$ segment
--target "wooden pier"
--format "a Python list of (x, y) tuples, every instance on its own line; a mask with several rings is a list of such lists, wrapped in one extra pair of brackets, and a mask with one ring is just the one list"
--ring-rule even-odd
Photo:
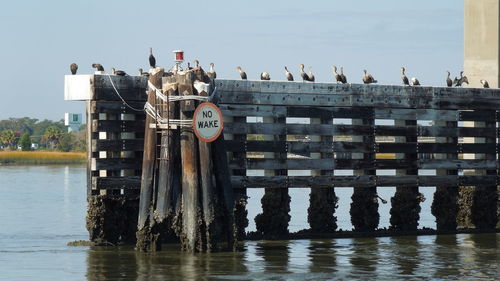
[[(396, 194), (391, 200), (391, 229), (398, 231), (417, 230), (422, 195), (417, 191), (420, 186), (436, 186), (436, 191), (431, 211), (436, 218), (438, 230), (453, 231), (460, 227), (487, 229), (496, 229), (498, 221), (499, 151), (500, 89), (481, 89), (350, 84), (231, 80), (217, 79), (211, 82), (212, 101), (218, 104), (224, 115), (224, 140), (217, 153), (226, 150), (231, 183), (234, 193), (234, 218), (238, 239), (244, 239), (248, 220), (245, 208), (247, 188), (266, 188), (262, 201), (263, 213), (256, 218), (257, 232), (264, 238), (279, 238), (287, 235), (290, 205), (288, 188), (311, 187), (311, 205), (308, 210), (308, 220), (314, 233), (334, 232), (337, 228), (335, 213), (336, 203), (335, 188), (354, 187), (350, 214), (355, 231), (375, 231), (379, 220), (376, 187), (397, 186)], [(68, 99), (86, 99), (89, 136), (88, 198), (89, 208), (87, 224), (93, 241), (117, 243), (130, 241), (136, 230), (143, 158), (145, 125), (145, 113), (131, 108), (142, 109), (147, 98), (147, 78), (130, 76), (78, 75), (67, 77), (66, 84), (81, 88), (81, 83), (71, 81), (88, 79), (90, 92), (87, 97), (66, 95)], [(121, 101), (110, 83), (110, 78), (127, 105)], [(394, 175), (379, 175), (380, 170), (390, 170)], [(308, 172), (308, 176), (296, 176), (297, 171)], [(77, 91), (68, 89), (68, 93)]]

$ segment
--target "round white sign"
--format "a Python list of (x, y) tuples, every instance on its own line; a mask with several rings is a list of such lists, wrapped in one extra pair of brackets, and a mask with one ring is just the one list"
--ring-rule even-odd
[(193, 125), (194, 131), (197, 137), (201, 140), (205, 142), (211, 142), (215, 140), (219, 137), (222, 132), (223, 128), (223, 119), (222, 114), (220, 110), (215, 104), (208, 102), (204, 102), (197, 107), (194, 113), (193, 118)]

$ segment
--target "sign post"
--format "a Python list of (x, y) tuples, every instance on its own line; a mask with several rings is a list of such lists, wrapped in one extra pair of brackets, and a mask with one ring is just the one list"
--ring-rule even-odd
[(202, 141), (207, 142), (211, 142), (215, 140), (219, 137), (222, 132), (223, 128), (223, 120), (222, 113), (218, 107), (214, 104), (210, 102), (204, 102), (199, 105), (196, 109), (193, 116), (193, 127), (195, 135)]

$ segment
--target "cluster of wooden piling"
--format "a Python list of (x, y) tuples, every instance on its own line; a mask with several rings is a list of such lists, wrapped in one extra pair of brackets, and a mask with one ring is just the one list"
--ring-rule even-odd
[[(223, 137), (212, 143), (207, 143), (197, 139), (192, 127), (175, 125), (173, 120), (191, 120), (197, 104), (196, 100), (189, 100), (170, 102), (157, 96), (156, 92), (161, 91), (165, 97), (202, 95), (207, 96), (207, 92), (198, 90), (192, 85), (197, 81), (201, 83), (210, 81), (201, 68), (181, 73), (166, 73), (161, 69), (155, 69), (149, 79), (148, 96), (147, 103), (154, 107), (155, 115), (148, 115), (145, 121), (144, 156), (141, 183), (141, 190), (136, 248), (142, 251), (160, 250), (162, 242), (178, 239), (183, 249), (190, 251), (213, 251), (221, 247), (221, 242), (227, 242), (225, 247), (234, 247), (233, 198), (223, 143)], [(163, 122), (155, 118), (156, 114), (161, 116)]]
[[(436, 186), (432, 207), (438, 230), (453, 231), (462, 227), (494, 229), (498, 223), (499, 149), (499, 130), (495, 123), (500, 121), (500, 91), (491, 89), (407, 88), (398, 86), (315, 84), (288, 82), (219, 80), (212, 82), (211, 89), (216, 89), (214, 96), (224, 115), (224, 137), (211, 144), (197, 141), (191, 129), (160, 130), (153, 126), (156, 122), (142, 112), (132, 110), (129, 106), (141, 108), (147, 99), (161, 115), (173, 119), (191, 119), (195, 101), (167, 102), (158, 100), (144, 77), (111, 77), (127, 105), (116, 96), (107, 76), (95, 75), (92, 79), (93, 99), (87, 103), (89, 131), (89, 201), (88, 226), (92, 241), (117, 243), (130, 241), (137, 230), (137, 249), (154, 250), (166, 241), (180, 241), (185, 250), (202, 251), (216, 249), (219, 241), (232, 242), (235, 234), (237, 239), (245, 239), (248, 223), (247, 188), (266, 188), (261, 202), (264, 211), (255, 218), (258, 237), (274, 239), (287, 238), (290, 206), (289, 188), (310, 188), (310, 205), (307, 210), (310, 233), (334, 233), (337, 229), (335, 188), (354, 187), (350, 212), (354, 230), (368, 232), (376, 230), (379, 223), (377, 187), (396, 186), (396, 194), (391, 200), (391, 229), (395, 231), (412, 231), (417, 229), (421, 202), (425, 199), (419, 191), (421, 186)], [(207, 83), (201, 69), (182, 75), (168, 75), (160, 71), (150, 76), (149, 81), (166, 95), (201, 95), (193, 86), (195, 79)], [(377, 175), (377, 170), (395, 170), (395, 176)], [(295, 176), (293, 170), (311, 170), (310, 176)], [(435, 170), (436, 175), (418, 175), (421, 169)], [(340, 125), (333, 122), (338, 119), (349, 119), (349, 124)], [(376, 124), (378, 119), (391, 120), (392, 125)], [(294, 123), (293, 118), (307, 119), (309, 124)], [(250, 175), (251, 170), (263, 170), (264, 175)], [(433, 120), (431, 125), (418, 124), (418, 120)], [(337, 175), (338, 170), (351, 171), (351, 175)], [(226, 195), (231, 184), (235, 197)]]

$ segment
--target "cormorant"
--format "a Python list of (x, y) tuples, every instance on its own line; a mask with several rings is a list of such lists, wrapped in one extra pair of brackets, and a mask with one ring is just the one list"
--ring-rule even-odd
[(154, 57), (152, 52), (152, 48), (150, 46), (150, 51), (149, 60), (150, 66), (151, 68), (155, 68), (156, 66), (156, 61), (155, 57)]
[(270, 74), (267, 72), (262, 72), (260, 76), (261, 80), (270, 80)]
[(216, 79), (216, 73), (214, 69), (214, 63), (210, 63), (210, 68), (209, 72), (207, 72), (208, 77), (213, 80), (214, 79)]
[(412, 79), (411, 77), (412, 85), (415, 86), (420, 86), (420, 83), (418, 79), (414, 77)]
[(148, 77), (151, 75), (147, 72), (143, 72), (143, 69), (141, 68), (137, 69), (139, 70), (139, 76), (143, 76)]
[(340, 69), (341, 72), (340, 75), (342, 79), (342, 83), (345, 84), (347, 83), (347, 79), (343, 72), (343, 66), (341, 66)]
[(469, 84), (468, 79), (466, 76), (463, 76), (463, 71), (460, 72), (460, 77), (458, 80), (455, 76), (454, 82), (456, 87), (461, 87), (463, 83), (465, 83)]
[(78, 69), (78, 65), (76, 63), (72, 63), (70, 66), (70, 68), (72, 75), (75, 75), (76, 74)]
[(362, 79), (364, 83), (364, 84), (377, 83), (378, 81), (374, 79), (374, 78), (371, 74), (367, 73), (366, 69), (362, 71), (364, 71), (364, 75)]
[(289, 71), (285, 65), (284, 70), (285, 68), (285, 74), (288, 82), (289, 81), (294, 81), (294, 79), (292, 73), (290, 72)]
[(315, 77), (312, 72), (312, 67), (310, 66), (309, 68), (308, 81), (313, 82), (315, 81)]
[(488, 82), (486, 80), (482, 79), (481, 78), (480, 82), (483, 86), (483, 88), (490, 88)]
[(97, 63), (93, 63), (92, 66), (92, 67), (97, 69), (97, 71), (101, 71), (104, 72), (104, 69), (102, 65)]
[(300, 69), (300, 74), (304, 82), (305, 81), (309, 81), (309, 77), (304, 71), (304, 64), (301, 64), (299, 65)]
[(188, 70), (192, 70), (194, 68), (190, 66), (190, 62), (187, 62), (187, 68)]
[(343, 83), (341, 75), (337, 73), (337, 68), (336, 66), (332, 66), (333, 72), (337, 83), (339, 82)]
[(242, 71), (241, 67), (239, 66), (238, 65), (236, 69), (239, 71), (240, 76), (242, 80), (247, 80), (247, 76), (246, 72)]
[(409, 86), (409, 82), (408, 78), (405, 74), (405, 68), (403, 67), (401, 67), (401, 74), (402, 72), (401, 76), (403, 83), (403, 85), (408, 86)]
[(198, 68), (199, 66), (199, 61), (195, 59), (193, 62), (195, 66), (195, 68)]
[(115, 75), (121, 76), (125, 76), (127, 75), (125, 71), (119, 70), (114, 69), (116, 68), (111, 68), (112, 74)]
[(450, 77), (450, 73), (451, 72), (447, 71), (447, 77), (446, 81), (447, 87), (451, 87), (453, 86), (453, 82)]

